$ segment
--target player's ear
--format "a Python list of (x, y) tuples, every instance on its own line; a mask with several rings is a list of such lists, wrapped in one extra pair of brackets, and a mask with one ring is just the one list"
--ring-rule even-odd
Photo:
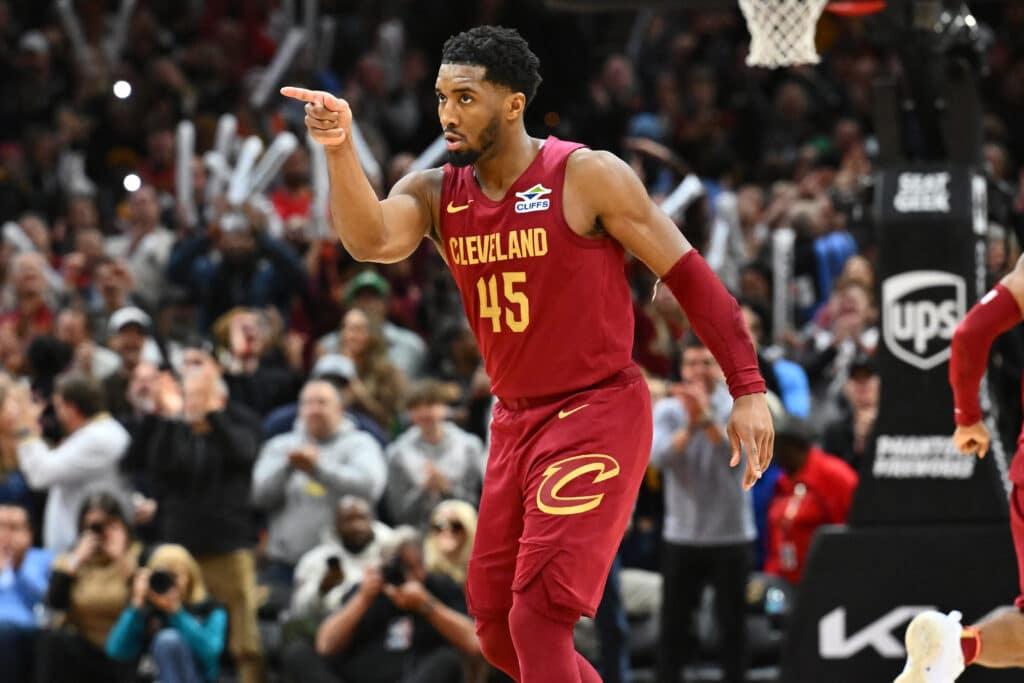
[(506, 118), (511, 121), (522, 117), (524, 113), (526, 105), (526, 98), (524, 94), (520, 92), (512, 92), (506, 98)]

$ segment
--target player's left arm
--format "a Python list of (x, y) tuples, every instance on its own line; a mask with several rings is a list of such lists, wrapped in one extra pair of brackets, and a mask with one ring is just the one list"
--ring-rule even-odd
[(584, 225), (598, 225), (649, 267), (672, 292), (684, 310), (695, 332), (714, 355), (725, 375), (731, 393), (735, 401), (727, 429), (732, 448), (732, 465), (739, 464), (741, 442), (749, 455), (744, 483), (749, 488), (767, 467), (772, 457), (774, 430), (765, 395), (766, 385), (759, 372), (756, 353), (737, 302), (668, 216), (653, 203), (640, 180), (624, 161), (608, 152), (581, 150), (569, 157), (566, 176), (566, 194), (581, 199), (575, 205), (573, 219), (588, 221)]
[(990, 442), (990, 436), (982, 418), (979, 395), (981, 381), (987, 368), (990, 349), (995, 339), (1021, 321), (1024, 308), (1024, 256), (1021, 256), (1013, 270), (968, 311), (967, 315), (956, 327), (951, 343), (951, 356), (948, 371), (949, 382), (953, 391), (956, 429), (953, 438), (956, 446), (962, 453), (974, 453), (983, 458)]

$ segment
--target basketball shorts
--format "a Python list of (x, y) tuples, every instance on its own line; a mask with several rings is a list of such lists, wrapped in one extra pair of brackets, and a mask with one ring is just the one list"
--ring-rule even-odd
[(649, 459), (652, 435), (652, 412), (649, 390), (637, 366), (631, 366), (593, 387), (553, 399), (533, 401), (499, 401), (494, 410), (490, 453), (486, 469), (476, 535), (468, 571), (466, 594), (470, 614), (479, 618), (500, 618), (511, 609), (513, 594), (540, 579), (553, 608), (573, 620), (581, 614), (593, 616), (600, 601), (607, 575), (629, 521)]

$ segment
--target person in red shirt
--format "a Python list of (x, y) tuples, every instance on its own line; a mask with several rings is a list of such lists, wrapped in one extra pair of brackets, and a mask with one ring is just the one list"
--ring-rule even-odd
[(601, 677), (573, 647), (573, 627), (581, 615), (593, 616), (647, 467), (652, 437), (652, 411), (648, 387), (631, 356), (634, 326), (631, 295), (625, 274), (626, 250), (643, 262), (678, 299), (691, 324), (721, 366), (734, 401), (728, 426), (733, 466), (741, 462), (741, 441), (748, 455), (745, 483), (750, 488), (770, 462), (774, 436), (756, 356), (738, 305), (667, 215), (658, 209), (631, 168), (616, 156), (552, 137), (536, 139), (527, 133), (523, 116), (540, 83), (539, 60), (516, 30), (481, 25), (447, 40), (434, 89), (450, 162), (443, 167), (408, 174), (380, 201), (363, 171), (351, 137), (352, 112), (348, 103), (326, 92), (287, 87), (281, 93), (304, 102), (309, 135), (326, 147), (329, 178), (332, 227), (355, 260), (390, 263), (410, 257), (425, 237), (433, 241), (450, 267), (483, 358), (496, 402), (476, 539), (467, 571), (466, 595), (482, 651), (490, 662), (520, 682), (598, 683)]
[(843, 524), (846, 519), (858, 481), (858, 474), (840, 458), (826, 453), (814, 444), (812, 427), (803, 419), (789, 414), (775, 416), (776, 442), (775, 459), (783, 472), (776, 483), (775, 494), (769, 507), (768, 518), (768, 549), (764, 572), (783, 577), (794, 585), (800, 581), (809, 549), (817, 528), (827, 524)]

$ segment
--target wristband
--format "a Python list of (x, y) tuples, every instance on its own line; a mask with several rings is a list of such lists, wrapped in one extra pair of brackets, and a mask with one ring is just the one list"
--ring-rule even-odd
[(730, 393), (734, 399), (744, 395), (766, 392), (766, 384), (760, 373), (756, 352), (738, 303), (695, 249), (691, 249), (683, 255), (661, 279), (670, 289), (685, 313), (693, 330), (716, 359), (726, 378)]

